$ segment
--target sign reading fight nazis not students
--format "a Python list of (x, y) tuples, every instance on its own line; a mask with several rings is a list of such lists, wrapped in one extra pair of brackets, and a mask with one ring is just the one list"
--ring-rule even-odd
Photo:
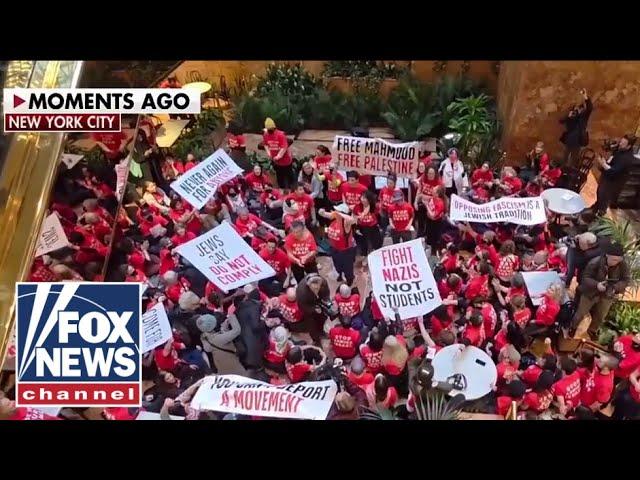
[(333, 158), (337, 163), (337, 169), (348, 171), (353, 170), (363, 174), (380, 175), (385, 176), (390, 172), (394, 173), (399, 177), (414, 177), (416, 173), (419, 159), (420, 142), (396, 143), (391, 143), (381, 139), (376, 139), (342, 136), (336, 136), (333, 145)]
[(197, 410), (208, 410), (266, 417), (308, 419), (315, 420), (325, 420), (337, 393), (336, 383), (332, 380), (313, 382), (306, 382), (277, 386), (237, 375), (215, 375), (205, 378), (192, 400), (191, 407)]
[(225, 150), (219, 149), (196, 166), (180, 176), (180, 178), (170, 184), (171, 188), (183, 197), (186, 201), (197, 209), (202, 208), (208, 200), (212, 198), (219, 186), (227, 182), (244, 171), (223, 151)]
[(397, 308), (401, 319), (421, 316), (441, 305), (442, 301), (439, 292), (420, 239), (384, 247), (375, 251), (368, 255), (368, 263), (371, 274), (373, 292), (384, 317), (395, 318), (394, 308)]
[(453, 194), (451, 200), (451, 204), (449, 218), (454, 221), (488, 223), (505, 222), (521, 225), (535, 225), (543, 223), (547, 221), (543, 200), (541, 197), (530, 197), (526, 198), (508, 197), (504, 197), (497, 200), (482, 204), (475, 204), (458, 196)]

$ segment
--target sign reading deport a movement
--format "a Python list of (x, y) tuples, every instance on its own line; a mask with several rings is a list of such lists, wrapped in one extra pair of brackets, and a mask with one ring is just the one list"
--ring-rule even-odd
[(121, 114), (196, 114), (201, 112), (201, 102), (200, 93), (192, 89), (33, 89), (3, 89), (4, 132), (38, 131), (59, 132), (107, 132), (122, 131)]

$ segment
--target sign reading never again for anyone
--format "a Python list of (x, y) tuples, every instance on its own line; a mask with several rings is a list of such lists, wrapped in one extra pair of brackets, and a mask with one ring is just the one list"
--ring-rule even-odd
[(228, 222), (223, 223), (206, 233), (178, 247), (177, 251), (218, 287), (225, 292), (275, 275), (273, 268), (260, 257), (242, 238)]

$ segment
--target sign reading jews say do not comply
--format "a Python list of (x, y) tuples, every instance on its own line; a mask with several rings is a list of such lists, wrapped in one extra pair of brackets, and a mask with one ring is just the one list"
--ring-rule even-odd
[(186, 201), (197, 209), (202, 208), (208, 200), (212, 198), (219, 186), (227, 182), (235, 177), (243, 171), (227, 154), (224, 150), (219, 149), (196, 166), (180, 176), (180, 178), (170, 184), (171, 188), (183, 197)]
[(546, 222), (546, 214), (542, 197), (530, 197), (526, 198), (508, 197), (504, 197), (497, 200), (482, 204), (476, 204), (453, 194), (451, 199), (450, 218), (452, 221), (475, 222), (486, 223), (507, 222), (522, 225), (535, 225)]
[(325, 420), (337, 393), (337, 384), (332, 380), (305, 382), (278, 386), (236, 375), (217, 375), (205, 378), (192, 400), (191, 406), (198, 410), (207, 410), (265, 417), (288, 418), (319, 420)]
[(206, 233), (180, 246), (176, 250), (212, 282), (225, 292), (275, 275), (273, 268), (260, 257), (242, 238), (228, 222), (223, 223)]
[(439, 306), (442, 302), (420, 238), (412, 241), (384, 247), (375, 251), (368, 255), (368, 263), (371, 274), (373, 293), (384, 316), (392, 318), (395, 314), (393, 309), (397, 307), (401, 319), (409, 318), (424, 315)]

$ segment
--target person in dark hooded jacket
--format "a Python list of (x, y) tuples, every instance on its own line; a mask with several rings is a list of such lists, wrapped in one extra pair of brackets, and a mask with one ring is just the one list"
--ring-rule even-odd
[(316, 346), (321, 346), (320, 338), (326, 316), (320, 306), (320, 302), (327, 304), (331, 303), (330, 296), (330, 292), (327, 281), (317, 273), (312, 273), (305, 276), (298, 284), (296, 288), (296, 299), (303, 315), (302, 321)]
[(579, 168), (579, 156), (580, 148), (588, 145), (588, 141), (587, 126), (590, 115), (593, 109), (593, 104), (587, 94), (586, 89), (582, 88), (581, 93), (585, 101), (580, 105), (576, 107), (572, 106), (567, 115), (559, 121), (565, 125), (565, 131), (560, 138), (561, 143), (565, 145), (564, 165)]
[(235, 314), (239, 321), (241, 327), (241, 331), (239, 339), (238, 352), (241, 361), (247, 370), (260, 370), (264, 367), (263, 353), (268, 344), (268, 330), (265, 324), (261, 320), (261, 313), (262, 305), (260, 299), (260, 291), (252, 285), (247, 285), (244, 289), (245, 295), (238, 296), (233, 300), (236, 307)]

